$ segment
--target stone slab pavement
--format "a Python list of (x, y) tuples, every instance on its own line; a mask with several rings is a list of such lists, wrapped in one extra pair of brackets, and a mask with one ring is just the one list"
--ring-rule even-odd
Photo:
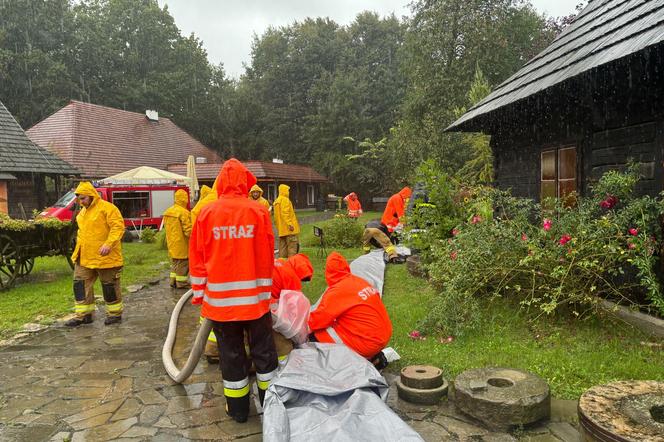
[[(210, 365), (203, 358), (191, 378), (183, 385), (176, 385), (166, 375), (161, 362), (161, 351), (171, 311), (183, 292), (170, 289), (164, 279), (127, 296), (122, 324), (103, 326), (103, 305), (99, 305), (94, 323), (74, 329), (63, 327), (62, 322), (42, 330), (38, 327), (27, 327), (29, 331), (0, 346), (0, 441), (130, 441), (241, 440), (249, 442), (261, 440), (261, 421), (254, 408), (247, 424), (238, 424), (226, 417), (221, 377), (217, 365)], [(451, 402), (445, 400), (438, 406), (417, 406), (398, 400), (394, 383), (396, 375), (387, 373), (392, 386), (388, 404), (427, 441), (471, 441), (499, 442), (520, 440), (538, 442), (577, 441), (579, 436), (573, 424), (576, 414), (576, 403), (571, 401), (554, 401), (554, 416), (552, 422), (508, 434), (491, 432), (456, 410)], [(177, 363), (182, 366), (198, 326), (198, 308), (189, 305), (182, 314), (174, 355)]]

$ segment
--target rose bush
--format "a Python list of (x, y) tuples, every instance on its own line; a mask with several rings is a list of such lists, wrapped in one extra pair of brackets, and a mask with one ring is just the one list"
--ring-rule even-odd
[(424, 255), (430, 280), (440, 291), (440, 295), (419, 327), (421, 331), (459, 334), (475, 326), (480, 319), (480, 298), (494, 296), (516, 299), (527, 313), (535, 317), (562, 312), (581, 318), (594, 310), (600, 298), (610, 298), (625, 304), (639, 305), (644, 298), (648, 303), (640, 307), (664, 314), (664, 301), (655, 272), (656, 250), (660, 233), (659, 219), (664, 212), (664, 198), (635, 197), (634, 188), (639, 178), (636, 165), (625, 172), (609, 172), (592, 188), (589, 197), (575, 197), (575, 207), (566, 207), (564, 202), (550, 200), (540, 205), (528, 199), (513, 197), (507, 192), (486, 188), (479, 189), (472, 199), (462, 201), (461, 205), (477, 207), (477, 201), (492, 201), (494, 215), (472, 214), (470, 220), (458, 225), (445, 236), (435, 229), (422, 234), (429, 249)]

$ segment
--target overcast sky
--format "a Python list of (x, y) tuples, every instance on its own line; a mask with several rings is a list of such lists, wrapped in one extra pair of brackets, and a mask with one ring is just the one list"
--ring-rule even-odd
[[(222, 0), (159, 0), (159, 5), (167, 4), (170, 12), (182, 33), (187, 36), (193, 32), (202, 40), (207, 51), (210, 61), (216, 64), (222, 62), (229, 76), (238, 77), (243, 73), (242, 63), (249, 63), (253, 33), (260, 35), (270, 26), (288, 25), (294, 21), (310, 17), (326, 16), (340, 24), (349, 24), (360, 11), (371, 10), (385, 16), (393, 13), (399, 17), (409, 14), (408, 4), (410, 0), (246, 0), (242, 1)], [(581, 0), (531, 0), (537, 10), (552, 16), (566, 15), (573, 11), (575, 6)]]

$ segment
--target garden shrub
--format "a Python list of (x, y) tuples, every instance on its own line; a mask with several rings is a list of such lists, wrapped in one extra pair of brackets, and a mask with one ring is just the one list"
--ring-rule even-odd
[(428, 231), (423, 234), (428, 245), (427, 268), (431, 281), (441, 292), (421, 326), (423, 330), (459, 334), (474, 327), (481, 318), (479, 298), (492, 296), (516, 299), (526, 313), (534, 317), (562, 312), (581, 318), (592, 312), (597, 305), (599, 297), (611, 298), (625, 304), (638, 305), (640, 292), (644, 294), (653, 312), (664, 313), (664, 298), (654, 271), (656, 260), (655, 249), (660, 233), (659, 218), (664, 212), (663, 198), (634, 197), (634, 188), (638, 179), (638, 168), (632, 165), (626, 172), (607, 172), (592, 189), (588, 198), (576, 197), (575, 207), (565, 207), (570, 201), (546, 201), (540, 205), (529, 199), (512, 197), (508, 192), (486, 188), (478, 189), (472, 198), (460, 202), (462, 210), (479, 210), (478, 201), (492, 201), (494, 216), (475, 214), (452, 230), (451, 238), (438, 231)]
[(155, 241), (157, 245), (160, 250), (167, 250), (168, 246), (167, 245), (166, 237), (166, 233), (165, 229), (163, 229), (156, 233), (155, 237)]
[[(318, 225), (323, 229), (326, 248), (348, 248), (357, 247), (361, 244), (361, 240), (364, 229), (364, 225), (356, 219), (351, 218), (346, 215), (338, 212), (332, 219)], [(319, 239), (316, 237), (311, 237), (304, 246), (315, 246), (319, 244)]]
[(149, 227), (142, 229), (140, 235), (140, 240), (145, 243), (154, 243), (155, 241), (155, 237), (157, 233), (154, 229), (153, 229)]

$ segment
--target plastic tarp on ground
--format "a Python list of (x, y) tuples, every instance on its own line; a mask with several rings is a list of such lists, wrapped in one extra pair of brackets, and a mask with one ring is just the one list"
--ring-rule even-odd
[(384, 402), (387, 398), (388, 384), (372, 364), (345, 346), (334, 344), (311, 343), (291, 352), (286, 365), (270, 385), (265, 398), (263, 421), (263, 437), (265, 442), (288, 441), (423, 441), (421, 437), (395, 414)]
[(350, 265), (351, 273), (364, 279), (377, 289), (382, 297), (383, 291), (385, 267), (384, 253), (383, 249), (374, 249), (369, 253), (361, 256), (352, 261)]

